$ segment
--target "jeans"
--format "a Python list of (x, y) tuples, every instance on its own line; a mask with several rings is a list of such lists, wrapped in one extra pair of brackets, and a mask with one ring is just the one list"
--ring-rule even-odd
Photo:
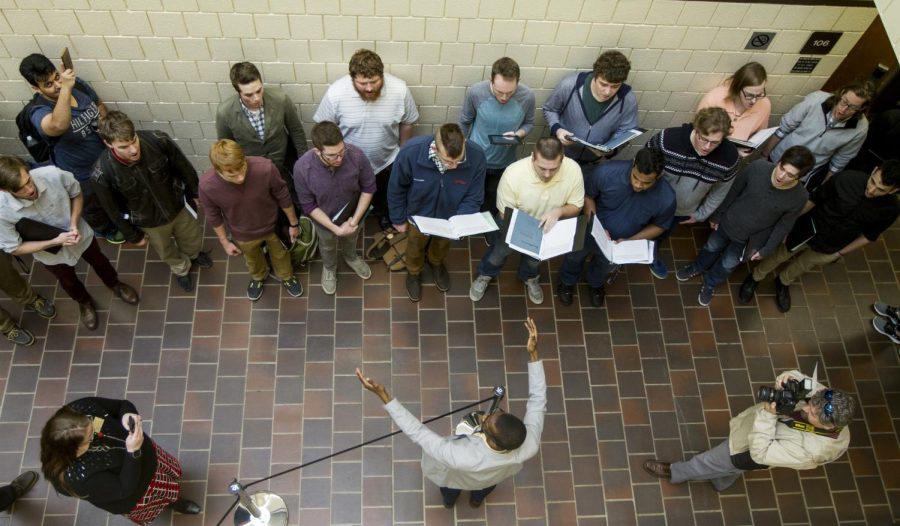
[(559, 273), (559, 281), (563, 284), (572, 286), (577, 283), (583, 268), (585, 259), (590, 255), (592, 258), (588, 265), (586, 276), (586, 281), (591, 288), (598, 288), (603, 286), (608, 276), (616, 266), (603, 255), (592, 236), (587, 236), (584, 249), (566, 254)]
[[(440, 487), (440, 489), (444, 502), (449, 505), (453, 505), (463, 490), (444, 487)], [(471, 497), (472, 500), (480, 502), (484, 500), (494, 489), (496, 485), (483, 489), (470, 491)]]
[[(506, 243), (505, 239), (498, 237), (489, 250), (481, 260), (478, 266), (478, 273), (485, 276), (494, 277), (498, 276), (507, 258), (514, 250)], [(518, 269), (518, 276), (520, 280), (525, 281), (537, 277), (539, 273), (539, 269), (540, 261), (524, 254), (520, 254), (520, 263)]]
[(743, 258), (746, 243), (732, 240), (720, 230), (712, 230), (706, 243), (701, 250), (693, 264), (697, 270), (704, 271), (703, 282), (706, 287), (713, 288), (726, 281), (731, 272), (740, 264)]
[[(64, 264), (44, 265), (59, 281), (60, 285), (71, 298), (80, 304), (88, 303), (92, 298), (77, 275), (74, 267)], [(107, 287), (112, 288), (119, 282), (117, 272), (108, 259), (102, 252), (95, 237), (81, 256), (94, 270)]]

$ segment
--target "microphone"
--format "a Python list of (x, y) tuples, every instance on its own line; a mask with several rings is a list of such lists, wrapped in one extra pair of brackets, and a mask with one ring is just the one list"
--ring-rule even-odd
[(506, 392), (504, 386), (496, 386), (493, 390), (494, 397), (487, 415), (493, 414), (497, 409), (500, 403), (504, 397)]

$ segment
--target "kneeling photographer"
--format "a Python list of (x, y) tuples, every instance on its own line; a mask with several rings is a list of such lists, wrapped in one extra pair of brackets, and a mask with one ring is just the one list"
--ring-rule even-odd
[(729, 437), (714, 448), (696, 455), (689, 461), (670, 463), (654, 459), (645, 461), (642, 468), (652, 475), (678, 483), (693, 480), (709, 480), (717, 491), (722, 491), (731, 486), (744, 471), (774, 467), (786, 467), (800, 470), (812, 469), (837, 459), (847, 450), (850, 440), (849, 425), (856, 402), (849, 394), (835, 389), (828, 389), (823, 385), (797, 371), (789, 371), (777, 376), (774, 388), (762, 387), (757, 392), (758, 403), (731, 419)]

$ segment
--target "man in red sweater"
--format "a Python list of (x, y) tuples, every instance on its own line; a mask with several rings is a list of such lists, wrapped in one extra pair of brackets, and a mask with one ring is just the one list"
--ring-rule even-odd
[[(276, 166), (269, 159), (254, 156), (246, 157), (238, 144), (230, 139), (218, 140), (211, 148), (209, 155), (213, 167), (205, 172), (200, 180), (199, 188), (200, 200), (223, 248), (229, 256), (243, 255), (251, 276), (246, 296), (252, 301), (258, 300), (263, 292), (263, 285), (268, 275), (268, 266), (261, 246), (265, 243), (273, 268), (273, 272), (291, 296), (299, 297), (304, 289), (294, 276), (289, 253), (281, 243), (275, 232), (279, 207), (286, 215), (290, 224), (290, 236), (292, 241), (299, 235), (299, 222), (291, 201), (290, 193)], [(226, 231), (226, 222), (231, 236)]]

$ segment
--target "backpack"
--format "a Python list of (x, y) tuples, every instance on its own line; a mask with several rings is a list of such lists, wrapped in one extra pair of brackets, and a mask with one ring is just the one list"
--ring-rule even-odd
[[(20, 141), (25, 147), (30, 155), (36, 163), (43, 163), (51, 159), (53, 145), (56, 141), (51, 137), (49, 142), (42, 136), (40, 132), (34, 125), (31, 119), (34, 109), (40, 106), (48, 106), (52, 105), (39, 94), (35, 93), (33, 97), (16, 116), (15, 120), (18, 131), (18, 137)], [(75, 83), (75, 88), (84, 93), (89, 93), (85, 85), (81, 80), (76, 78)]]
[(299, 216), (300, 233), (289, 250), (292, 264), (294, 270), (299, 271), (306, 268), (307, 264), (314, 256), (317, 249), (318, 242), (316, 229), (312, 219), (306, 216)]
[(373, 241), (366, 251), (365, 254), (366, 259), (376, 259), (381, 258), (390, 271), (403, 271), (406, 267), (405, 256), (407, 241), (407, 234), (399, 232), (392, 228), (389, 228), (383, 231), (377, 232), (373, 237)]

